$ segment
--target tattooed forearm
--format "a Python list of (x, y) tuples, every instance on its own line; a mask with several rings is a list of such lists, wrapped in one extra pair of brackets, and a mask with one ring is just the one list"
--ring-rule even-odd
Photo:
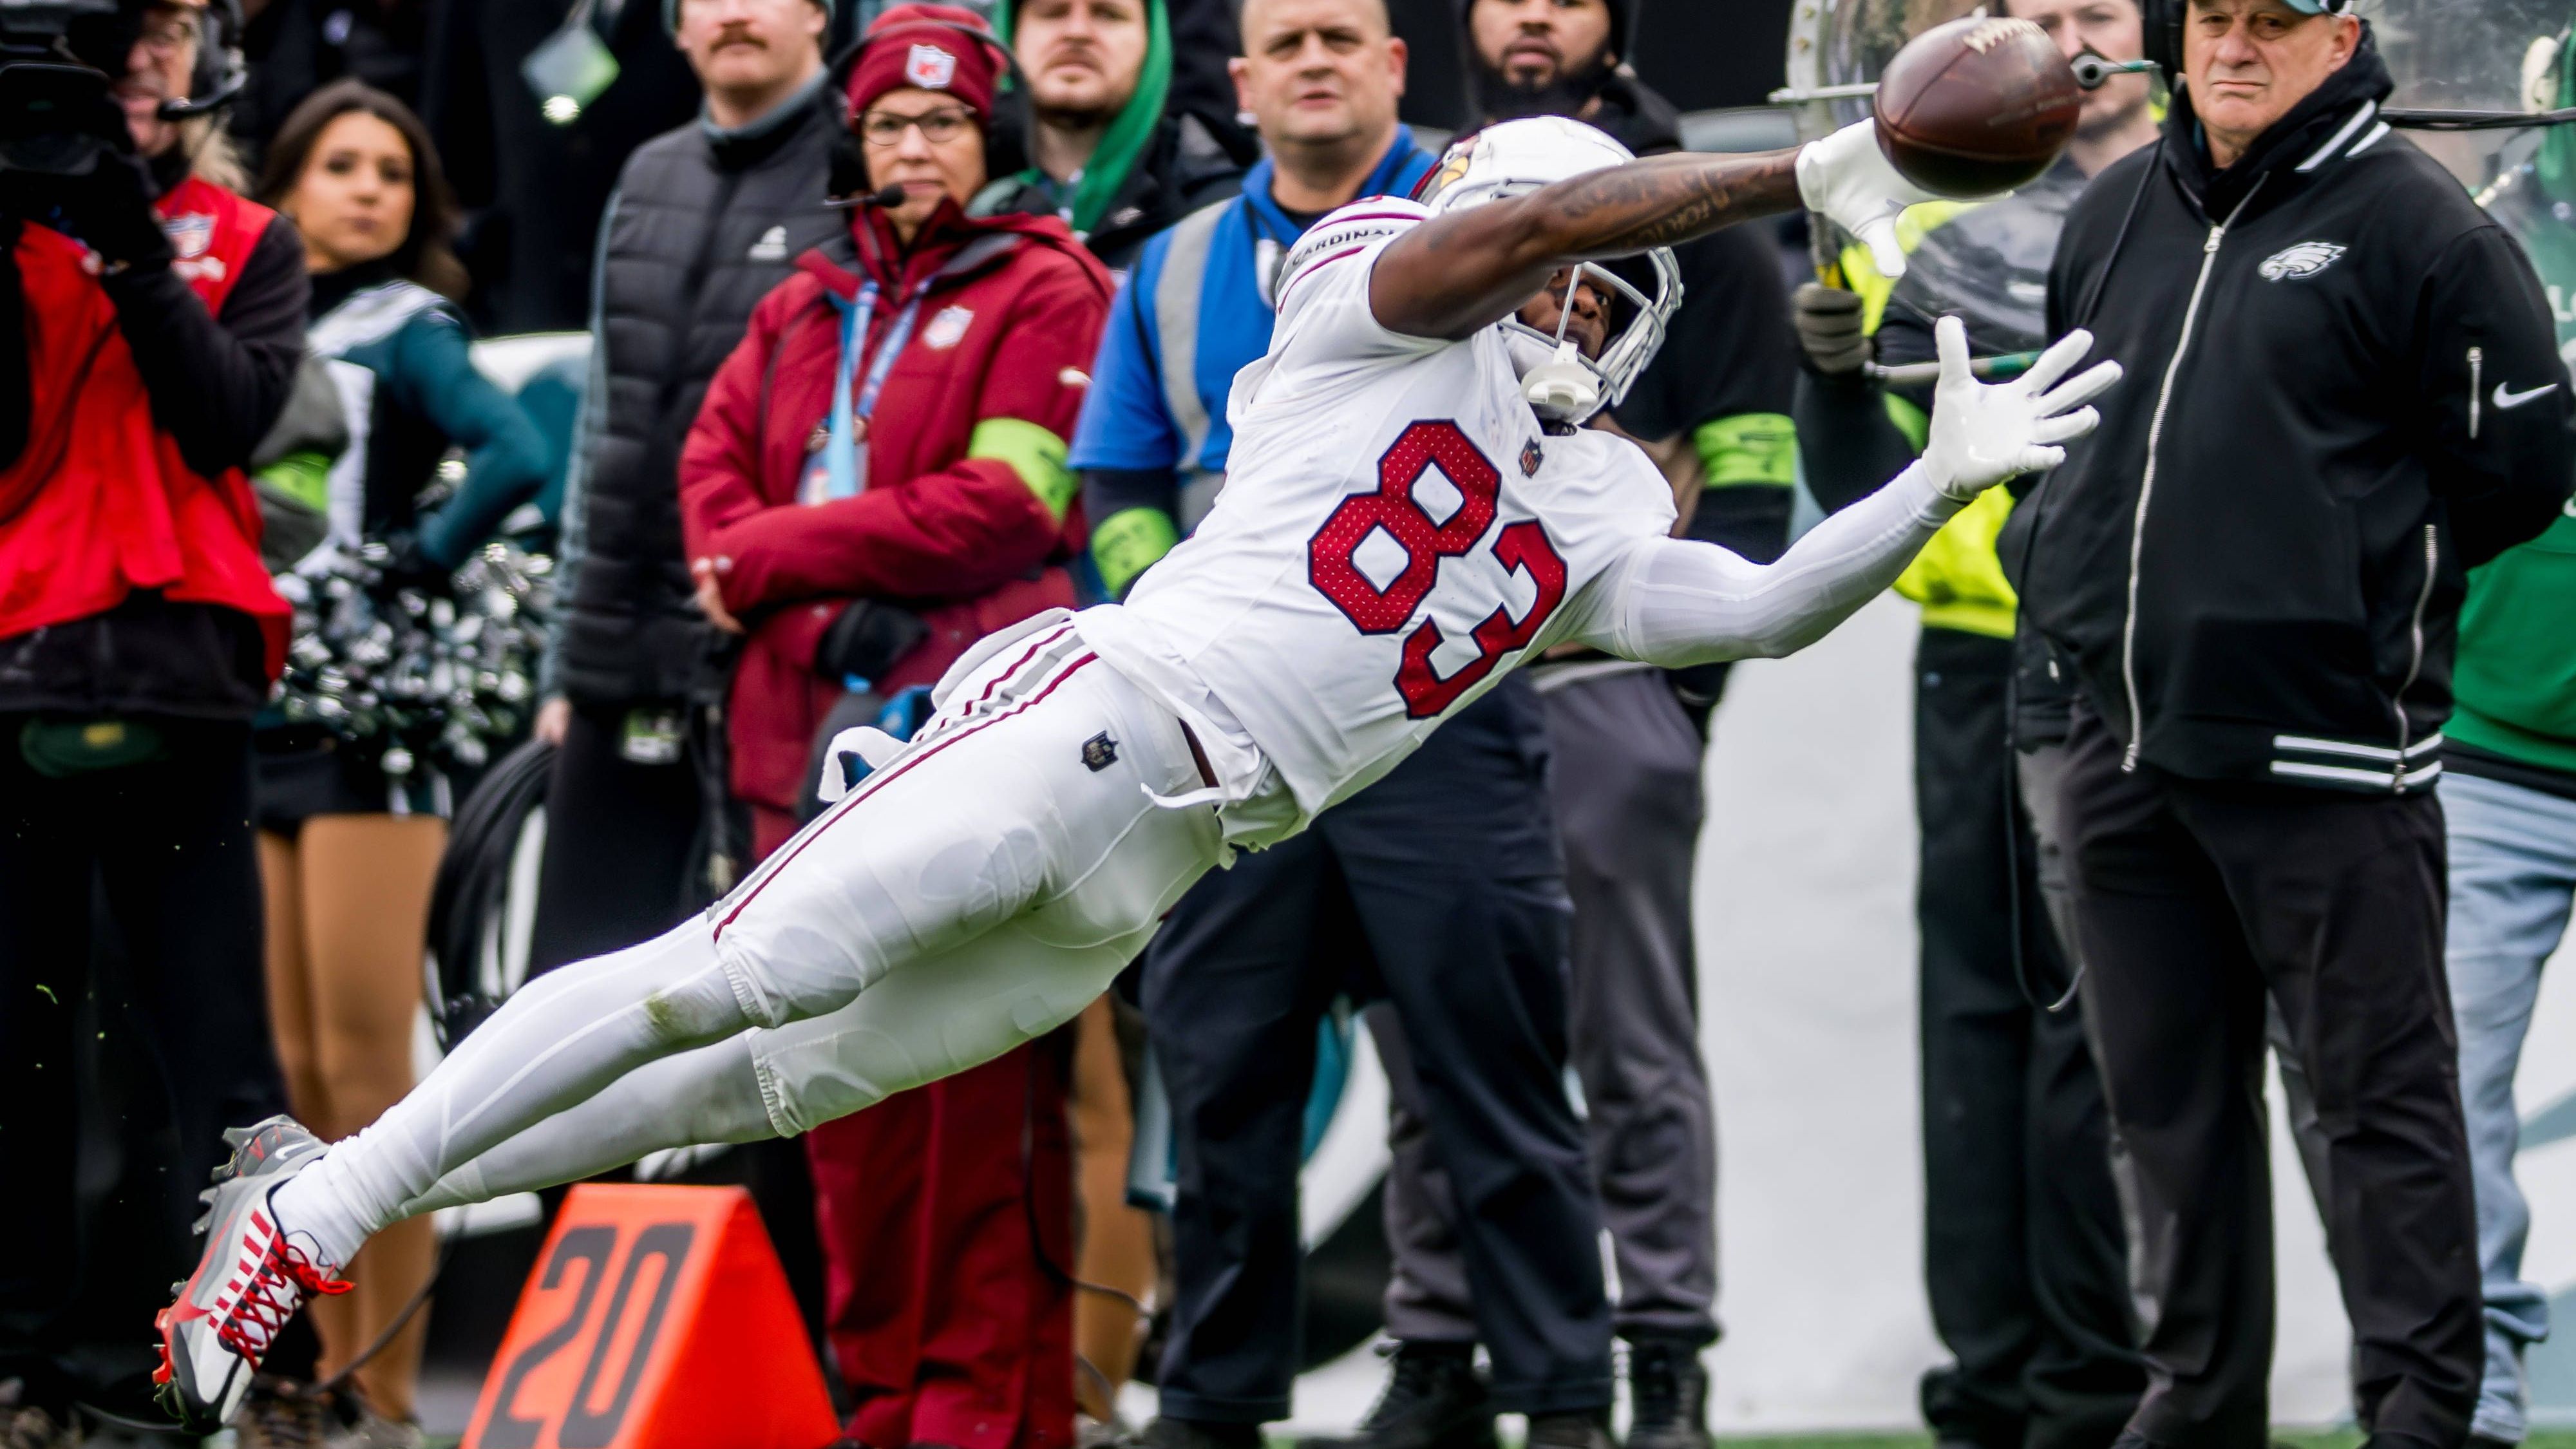
[(1694, 239), (1736, 223), (1798, 206), (1794, 151), (1745, 156), (1667, 155), (1587, 173), (1526, 194), (1444, 215), (1419, 225), (1388, 246), (1371, 273), (1371, 305), (1381, 323), (1412, 336), (1464, 338), (1524, 305), (1556, 269), (1582, 261), (1613, 258)]
[(1740, 221), (1789, 209), (1798, 204), (1793, 151), (1752, 157), (1670, 156), (1578, 176), (1529, 197), (1552, 249), (1567, 258), (1616, 256), (1693, 239)]

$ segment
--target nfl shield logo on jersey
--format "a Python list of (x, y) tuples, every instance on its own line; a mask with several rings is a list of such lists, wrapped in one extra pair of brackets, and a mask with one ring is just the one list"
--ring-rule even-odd
[(1542, 446), (1535, 438), (1527, 441), (1519, 456), (1519, 467), (1525, 477), (1534, 477), (1542, 463), (1544, 456)]
[(956, 56), (935, 44), (917, 43), (910, 46), (904, 70), (905, 78), (912, 84), (922, 89), (941, 90), (949, 88), (954, 76)]

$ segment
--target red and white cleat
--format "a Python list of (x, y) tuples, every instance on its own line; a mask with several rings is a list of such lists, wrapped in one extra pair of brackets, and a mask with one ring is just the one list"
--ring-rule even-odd
[(215, 1173), (215, 1185), (200, 1195), (210, 1206), (198, 1224), (207, 1242), (194, 1276), (173, 1287), (176, 1301), (156, 1317), (161, 1362), (153, 1375), (160, 1404), (192, 1432), (210, 1433), (229, 1418), (249, 1389), (256, 1369), (276, 1334), (309, 1297), (349, 1291), (279, 1230), (268, 1202), (275, 1189), (321, 1157), (323, 1144), (293, 1119), (279, 1115), (246, 1129), (229, 1129), (223, 1134), (235, 1152)]

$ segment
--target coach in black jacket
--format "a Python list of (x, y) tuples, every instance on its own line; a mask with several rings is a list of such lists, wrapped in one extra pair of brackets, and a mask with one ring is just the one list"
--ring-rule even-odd
[(2087, 1012), (2111, 1105), (2150, 1388), (2122, 1442), (2229, 1449), (2265, 1443), (2273, 1290), (2261, 1064), (2266, 988), (2280, 1004), (2329, 1143), (2321, 1196), (2354, 1335), (2357, 1411), (2374, 1444), (2461, 1445), (2482, 1359), (2473, 1208), (2443, 970), (2444, 834), (2434, 795), (2463, 571), (2541, 530), (2568, 494), (2576, 437), (2548, 305), (2527, 260), (2448, 175), (2376, 114), (2392, 84), (2365, 27), (2336, 0), (2189, 0), (2182, 39), (2186, 75), (2159, 143), (2104, 171), (2073, 209), (2049, 278), (2049, 332), (2088, 326), (2131, 381), (2102, 405), (2103, 422), (2029, 504), (2019, 585), (2027, 617), (2075, 662), (2080, 690), (2058, 830), (2069, 851)]

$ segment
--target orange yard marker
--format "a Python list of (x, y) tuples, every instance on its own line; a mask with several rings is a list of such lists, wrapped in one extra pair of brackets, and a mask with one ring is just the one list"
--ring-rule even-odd
[(573, 1188), (525, 1288), (462, 1443), (462, 1449), (822, 1449), (840, 1432), (801, 1321), (756, 1209), (741, 1188), (586, 1184)]

